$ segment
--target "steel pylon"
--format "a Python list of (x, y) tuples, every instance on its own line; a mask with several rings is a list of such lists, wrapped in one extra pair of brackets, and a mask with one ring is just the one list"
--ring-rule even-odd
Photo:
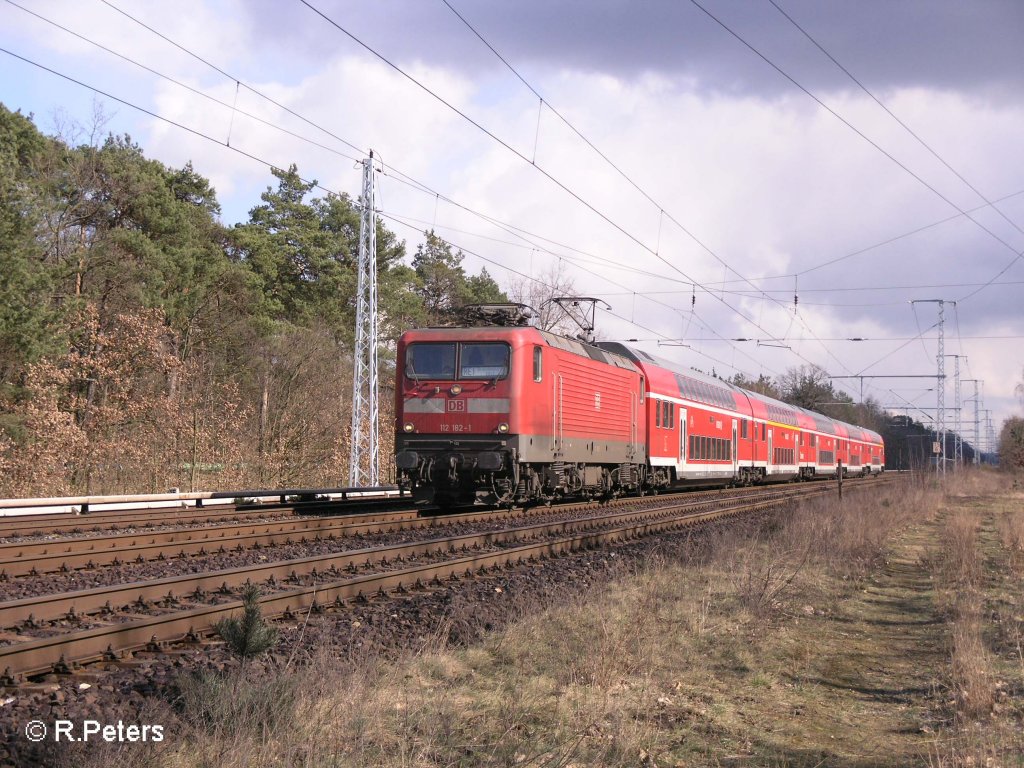
[(358, 268), (351, 432), (351, 451), (348, 485), (354, 487), (376, 486), (380, 484), (379, 437), (379, 388), (377, 354), (378, 341), (377, 324), (378, 311), (376, 257), (376, 234), (373, 155), (372, 150), (368, 159), (362, 161), (363, 171)]

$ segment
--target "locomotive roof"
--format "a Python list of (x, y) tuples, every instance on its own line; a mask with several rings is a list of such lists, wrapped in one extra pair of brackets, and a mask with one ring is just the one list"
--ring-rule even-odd
[(529, 326), (490, 326), (454, 327), (449, 326), (415, 329), (404, 333), (402, 338), (423, 334), (419, 339), (414, 337), (410, 341), (429, 341), (470, 339), (475, 341), (520, 339), (523, 343), (538, 344), (538, 337), (549, 346), (639, 374), (639, 370), (632, 359), (614, 350), (605, 350), (594, 345)]
[(550, 346), (614, 366), (639, 373), (639, 369), (628, 355), (624, 355), (615, 350), (606, 349), (601, 346), (597, 346), (546, 331), (538, 331), (541, 336)]

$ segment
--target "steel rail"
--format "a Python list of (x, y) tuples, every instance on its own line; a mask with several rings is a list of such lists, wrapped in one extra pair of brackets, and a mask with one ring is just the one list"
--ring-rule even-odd
[[(423, 588), (428, 583), (440, 584), (441, 579), (459, 578), (503, 567), (511, 567), (609, 543), (624, 542), (654, 533), (675, 530), (711, 521), (778, 507), (802, 496), (789, 496), (729, 506), (724, 509), (678, 514), (654, 521), (640, 521), (608, 530), (579, 534), (431, 564), (422, 564), (388, 572), (356, 576), (260, 597), (260, 603), (266, 617), (293, 617), (377, 593)], [(137, 649), (148, 648), (156, 650), (175, 642), (196, 642), (220, 620), (240, 610), (243, 604), (238, 600), (223, 604), (194, 608), (183, 611), (43, 638), (0, 648), (0, 666), (5, 669), (2, 682), (12, 684), (25, 677), (95, 660), (116, 660)], [(802, 498), (813, 498), (827, 492), (827, 488), (808, 491)], [(877, 487), (877, 483), (858, 485), (862, 489)]]
[(170, 530), (166, 531), (0, 544), (0, 581), (10, 577), (148, 561), (276, 545), (381, 533), (412, 527), (428, 527), (441, 518), (419, 518), (416, 511), (401, 512), (341, 518), (333, 517), (299, 518), (280, 521)]
[[(551, 512), (547, 507), (524, 509), (472, 512), (432, 517), (418, 517), (415, 511), (336, 517), (302, 518), (271, 522), (236, 524), (155, 532), (140, 532), (83, 538), (77, 537), (40, 541), (24, 541), (0, 545), (0, 579), (123, 564), (245, 550), (260, 547), (405, 530), (438, 527), (462, 523), (536, 516)], [(691, 494), (691, 499), (722, 493), (716, 490)], [(621, 499), (619, 503), (637, 503), (636, 499)], [(748, 490), (747, 495), (759, 495)]]
[(25, 537), (42, 534), (143, 528), (167, 525), (190, 525), (298, 515), (312, 515), (328, 513), (345, 514), (359, 514), (364, 504), (368, 507), (384, 509), (404, 504), (408, 505), (408, 500), (379, 500), (320, 501), (314, 502), (265, 505), (257, 507), (238, 507), (226, 505), (197, 508), (170, 508), (93, 513), (86, 515), (61, 515), (23, 516), (0, 518), (0, 538)]
[(148, 504), (172, 502), (194, 502), (201, 507), (206, 501), (229, 500), (240, 498), (279, 498), (282, 504), (286, 503), (286, 496), (340, 496), (342, 500), (354, 498), (387, 497), (391, 495), (398, 498), (402, 493), (397, 486), (376, 486), (371, 487), (298, 488), (272, 489), (252, 489), (225, 491), (173, 492), (150, 494), (93, 495), (61, 497), (0, 499), (0, 509), (14, 509), (80, 506), (83, 514), (90, 506), (116, 504), (137, 504), (141, 506)]
[[(190, 574), (69, 592), (47, 594), (0, 603), (0, 627), (14, 627), (27, 620), (32, 624), (71, 617), (78, 618), (103, 612), (111, 613), (125, 606), (147, 607), (161, 601), (173, 602), (193, 594), (227, 590), (251, 582), (281, 582), (296, 581), (300, 574), (315, 577), (321, 572), (366, 567), (423, 555), (438, 554), (463, 548), (491, 546), (532, 536), (550, 535), (595, 525), (665, 516), (676, 512), (676, 508), (656, 509), (595, 516), (560, 522), (515, 527), (498, 531), (481, 532), (381, 547), (369, 547), (328, 554), (239, 567), (197, 574)], [(706, 505), (711, 502), (690, 502), (689, 507)]]
[[(68, 619), (75, 620), (97, 613), (115, 613), (118, 609), (133, 605), (148, 609), (155, 603), (174, 604), (191, 594), (201, 596), (210, 591), (224, 592), (252, 581), (282, 582), (297, 581), (301, 572), (316, 579), (321, 573), (384, 564), (394, 560), (464, 548), (490, 546), (517, 540), (626, 521), (645, 520), (664, 517), (684, 510), (704, 508), (736, 499), (717, 499), (691, 500), (669, 506), (610, 514), (601, 514), (572, 520), (515, 527), (498, 531), (480, 532), (383, 547), (373, 547), (239, 567), (198, 574), (187, 574), (131, 583), (29, 597), (0, 603), (0, 627), (33, 626), (40, 622)], [(828, 487), (812, 487), (808, 489), (773, 490), (769, 493), (757, 494), (758, 502), (786, 501), (826, 494)]]

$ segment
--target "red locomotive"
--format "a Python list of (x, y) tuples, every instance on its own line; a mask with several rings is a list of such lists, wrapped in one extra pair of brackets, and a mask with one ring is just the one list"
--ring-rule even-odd
[(586, 343), (529, 327), (425, 328), (404, 333), (399, 342), (396, 381), (396, 462), (400, 484), (420, 499), (446, 506), (470, 503), (501, 504), (543, 502), (562, 496), (605, 497), (622, 493), (641, 493), (688, 484), (719, 485), (808, 478), (838, 473), (880, 473), (884, 464), (884, 444), (877, 433), (766, 397), (618, 343)]

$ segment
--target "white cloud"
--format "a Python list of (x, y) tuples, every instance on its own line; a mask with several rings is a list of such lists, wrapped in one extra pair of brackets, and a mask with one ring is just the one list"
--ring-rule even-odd
[[(497, 66), (478, 67), (479, 51), (461, 60), (459, 47), (446, 47), (435, 56), (422, 43), (396, 58), (410, 73), (532, 161), (545, 170), (629, 233), (625, 234), (582, 205), (535, 168), (486, 136), (391, 68), (346, 43), (328, 47), (323, 29), (309, 30), (317, 55), (300, 55), (302, 25), (318, 24), (305, 16), (280, 20), (289, 37), (270, 40), (272, 18), (249, 24), (246, 4), (227, 0), (179, 7), (155, 3), (125, 8), (297, 112), (362, 148), (373, 147), (390, 169), (380, 183), (385, 211), (422, 221), (412, 229), (389, 224), (414, 249), (421, 229), (434, 225), (455, 242), (512, 269), (530, 273), (555, 258), (505, 232), (399, 182), (397, 169), (467, 206), (569, 247), (546, 245), (566, 260), (582, 293), (607, 297), (616, 313), (652, 331), (603, 315), (609, 336), (733, 337), (785, 339), (793, 351), (751, 343), (695, 342), (701, 351), (735, 369), (777, 371), (811, 360), (837, 373), (870, 366), (900, 344), (883, 339), (917, 334), (911, 298), (957, 298), (973, 290), (955, 286), (987, 281), (1013, 257), (1011, 251), (962, 218), (800, 276), (800, 315), (793, 319), (793, 277), (759, 282), (775, 299), (719, 294), (756, 326), (707, 293), (698, 293), (695, 320), (683, 274), (719, 290), (748, 290), (712, 255), (668, 219), (674, 217), (722, 259), (751, 280), (800, 272), (953, 215), (955, 210), (796, 89), (724, 88), (706, 67), (740, 53), (724, 47), (708, 60), (695, 60), (684, 75), (648, 68), (578, 67), (573, 60), (528, 68), (543, 96), (659, 203), (655, 206), (605, 163), (548, 109), (543, 110), (537, 133), (538, 100), (510, 73)], [(231, 145), (282, 167), (292, 163), (330, 189), (358, 194), (360, 175), (353, 161), (297, 141), (110, 58), (9, 8), (4, 42), (15, 41), (58, 70), (69, 71), (220, 141), (231, 135)], [(1024, 173), (1019, 131), (1024, 111), (1014, 98), (989, 89), (982, 96), (915, 82), (902, 86), (896, 71), (883, 95), (888, 105), (990, 199), (1016, 192)], [(244, 109), (355, 157), (358, 153), (221, 77), (98, 4), (41, 3), (37, 10), (231, 104)], [(266, 168), (222, 147), (117, 105), (117, 130), (131, 130), (148, 154), (176, 167), (190, 160), (218, 189), (228, 223), (243, 218), (272, 179)], [(974, 208), (982, 201), (849, 83), (820, 97), (961, 208)], [(972, 374), (986, 379), (986, 400), (1002, 418), (1014, 409), (1013, 390), (1023, 359), (1020, 342), (970, 339), (959, 345), (951, 317), (946, 351), (969, 354)], [(1024, 334), (1017, 289), (993, 286), (957, 308), (962, 336)], [(872, 368), (879, 373), (932, 372), (936, 344), (932, 333)], [(1024, 234), (989, 210), (974, 215), (1019, 252)], [(8, 105), (44, 113), (62, 102), (63, 84), (49, 98), (37, 88)], [(952, 285), (920, 290), (811, 293), (816, 288)], [(412, 34), (397, 16), (389, 33), (392, 53)], [(507, 282), (510, 273), (470, 255), (466, 264)], [(1023, 195), (1001, 206), (1014, 222), (1024, 222)], [(800, 320), (822, 338), (866, 337), (872, 342), (816, 342)], [(922, 329), (934, 323), (934, 305), (918, 309)], [(1018, 261), (1002, 279), (1024, 279), (1024, 263)], [(689, 360), (693, 352), (665, 347), (661, 353)], [(692, 362), (706, 370), (712, 364), (698, 355)], [(4, 69), (5, 90), (16, 86)], [(888, 384), (871, 390), (884, 398)]]

